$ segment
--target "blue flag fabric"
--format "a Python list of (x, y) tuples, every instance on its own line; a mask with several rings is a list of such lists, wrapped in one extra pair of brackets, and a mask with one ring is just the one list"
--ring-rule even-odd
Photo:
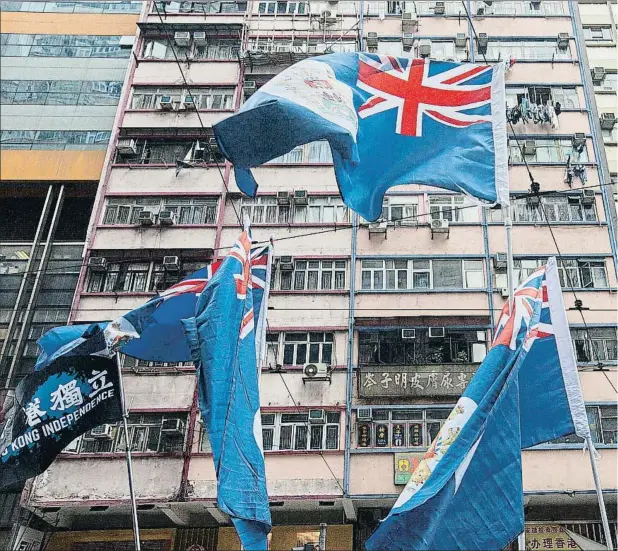
[(183, 321), (189, 345), (194, 355), (198, 372), (199, 404), (212, 447), (218, 486), (217, 500), (219, 509), (231, 516), (244, 549), (249, 550), (267, 550), (267, 536), (271, 528), (271, 522), (266, 485), (262, 440), (258, 374), (256, 352), (256, 331), (254, 287), (259, 284), (252, 276), (251, 240), (246, 230), (230, 252), (198, 298), (194, 317)]
[(492, 67), (463, 63), (401, 58), (378, 54), (352, 53), (336, 53), (301, 61), (284, 70), (256, 92), (236, 114), (216, 124), (213, 128), (221, 153), (234, 164), (236, 183), (244, 193), (255, 197), (257, 184), (249, 170), (288, 152), (297, 146), (319, 140), (327, 140), (331, 146), (336, 177), (344, 202), (368, 220), (375, 220), (381, 215), (383, 194), (392, 186), (406, 184), (423, 184), (465, 193), (482, 200), (508, 205), (508, 162), (505, 112), (504, 69), (498, 65)]
[(521, 443), (519, 385), (519, 371), (525, 357), (524, 344), (531, 329), (538, 326), (542, 310), (545, 275), (545, 266), (531, 275), (516, 291), (514, 308), (505, 308), (500, 318), (492, 347), (389, 514), (366, 543), (366, 550), (479, 549), (501, 549), (518, 536), (524, 528), (521, 468)]

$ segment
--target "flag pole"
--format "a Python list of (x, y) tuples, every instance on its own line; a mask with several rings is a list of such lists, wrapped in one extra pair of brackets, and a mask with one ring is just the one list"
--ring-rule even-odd
[(115, 355), (117, 364), (119, 376), (119, 390), (120, 394), (124, 433), (125, 437), (126, 457), (131, 504), (133, 531), (134, 535), (135, 551), (141, 551), (140, 533), (139, 529), (135, 493), (133, 479), (133, 473), (128, 426), (128, 419), (129, 413), (127, 408), (121, 366), (120, 353), (117, 351)]
[(592, 470), (595, 487), (599, 504), (603, 529), (606, 541), (606, 546), (609, 551), (613, 551), (614, 548), (604, 500), (598, 469), (596, 451), (590, 435), (586, 437), (586, 443), (590, 459)]

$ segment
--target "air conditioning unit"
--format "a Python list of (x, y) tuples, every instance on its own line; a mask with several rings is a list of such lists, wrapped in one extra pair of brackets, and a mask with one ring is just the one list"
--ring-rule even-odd
[(185, 429), (185, 425), (183, 420), (179, 419), (164, 419), (161, 425), (161, 433), (171, 434), (184, 435)]
[(168, 210), (160, 211), (158, 218), (159, 224), (162, 226), (170, 226), (176, 224), (176, 213), (172, 211)]
[(206, 45), (207, 42), (206, 37), (206, 33), (203, 31), (195, 31), (193, 34), (193, 40), (194, 44), (198, 46), (202, 46)]
[(524, 155), (529, 156), (535, 155), (536, 153), (536, 142), (533, 140), (526, 140), (524, 143), (523, 151)]
[(595, 191), (591, 189), (586, 189), (588, 190), (582, 190), (581, 201), (582, 205), (590, 205), (595, 203)]
[(372, 422), (371, 408), (358, 408), (356, 416), (356, 420), (362, 422)]
[(445, 15), (445, 2), (441, 1), (439, 1), (434, 3), (434, 14), (437, 15)]
[(531, 4), (532, 8), (537, 10), (539, 9), (541, 4), (541, 0), (531, 0)]
[(177, 46), (182, 47), (187, 47), (190, 45), (191, 35), (189, 32), (182, 32), (178, 31), (174, 33), (174, 41)]
[(602, 113), (600, 119), (601, 128), (604, 130), (612, 130), (616, 123), (616, 114), (609, 112), (607, 113)]
[(403, 36), (402, 40), (403, 50), (407, 52), (411, 51), (414, 45), (414, 34), (410, 33), (404, 33)]
[(570, 41), (570, 37), (568, 33), (559, 33), (558, 36), (557, 41), (557, 45), (560, 50), (566, 50), (569, 46)]
[(282, 272), (285, 271), (290, 272), (288, 271), (293, 271), (294, 267), (294, 258), (291, 256), (281, 256), (279, 262), (279, 267)]
[(137, 221), (139, 225), (144, 226), (153, 226), (155, 217), (153, 212), (147, 210), (143, 210), (139, 212)]
[(172, 97), (167, 95), (165, 96), (161, 96), (159, 103), (159, 105), (160, 109), (165, 110), (173, 110), (174, 104)]
[(507, 287), (501, 287), (499, 291), (502, 298), (508, 299), (510, 295), (509, 290)]
[(414, 33), (418, 28), (418, 19), (416, 15), (411, 12), (405, 12), (405, 11), (401, 13), (402, 19), (402, 34), (410, 33)]
[(477, 44), (477, 50), (479, 54), (483, 55), (487, 53), (488, 43), (488, 37), (487, 33), (478, 33)]
[(586, 134), (584, 133), (575, 133), (572, 138), (572, 144), (575, 149), (580, 148), (586, 145)]
[(308, 419), (310, 424), (325, 424), (326, 420), (326, 415), (324, 409), (310, 409), (308, 413)]
[(430, 225), (432, 232), (437, 233), (448, 233), (449, 229), (449, 221), (445, 219), (440, 218), (431, 220)]
[(136, 140), (129, 138), (120, 138), (117, 143), (117, 150), (120, 154), (129, 155), (134, 155), (137, 153), (136, 144)]
[(257, 89), (257, 86), (256, 81), (245, 81), (243, 87), (244, 96), (249, 97), (255, 93)]
[(507, 261), (507, 253), (496, 253), (493, 259), (493, 264), (494, 270), (498, 273), (502, 273), (506, 271), (508, 266)]
[(377, 235), (381, 234), (386, 235), (388, 229), (388, 225), (387, 221), (382, 220), (370, 223), (369, 223), (368, 227), (369, 235)]
[(88, 267), (90, 271), (99, 273), (107, 271), (107, 262), (106, 258), (102, 257), (90, 257), (88, 261)]
[(303, 371), (305, 378), (317, 378), (328, 377), (329, 373), (328, 365), (324, 363), (308, 363), (304, 365)]
[(308, 194), (306, 190), (295, 190), (294, 193), (294, 203), (297, 205), (307, 205), (308, 203)]
[(429, 328), (429, 338), (444, 338), (445, 336), (445, 328), (443, 327), (432, 327), (434, 328)]
[(336, 22), (337, 18), (337, 15), (335, 11), (325, 10), (321, 12), (320, 16), (322, 20), (322, 22), (327, 23), (332, 23)]
[(592, 79), (594, 84), (599, 84), (604, 80), (606, 73), (606, 71), (604, 67), (593, 67), (591, 70)]
[(415, 339), (415, 329), (402, 329), (401, 336), (402, 339)]
[(418, 55), (421, 57), (425, 58), (430, 56), (431, 54), (431, 41), (427, 39), (422, 39), (419, 41), (418, 50)]
[(368, 32), (367, 35), (366, 42), (366, 46), (369, 48), (377, 48), (378, 46), (378, 34), (375, 32)]
[(104, 424), (93, 428), (90, 432), (91, 436), (98, 439), (112, 439), (112, 425), (108, 424)]
[(182, 103), (185, 109), (191, 110), (196, 109), (196, 105), (193, 96), (185, 96), (185, 97)]
[(166, 272), (178, 272), (180, 269), (180, 262), (178, 256), (164, 256), (163, 261), (163, 267)]
[(280, 205), (289, 205), (291, 201), (290, 192), (286, 191), (278, 191), (276, 196), (277, 202)]
[(465, 33), (457, 33), (455, 41), (455, 44), (456, 48), (462, 49), (466, 47), (467, 45), (467, 37)]

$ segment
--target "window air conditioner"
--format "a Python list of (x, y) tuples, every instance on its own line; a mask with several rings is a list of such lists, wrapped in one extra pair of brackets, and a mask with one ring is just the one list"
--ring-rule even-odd
[(445, 219), (440, 218), (438, 219), (431, 220), (430, 226), (433, 233), (448, 233), (449, 229), (449, 221)]
[(566, 50), (569, 46), (570, 38), (568, 33), (559, 33), (558, 36), (557, 41), (557, 45), (560, 50)]
[(310, 409), (308, 414), (309, 424), (325, 424), (326, 420), (326, 415), (324, 409)]
[(367, 35), (366, 42), (366, 46), (369, 48), (377, 48), (378, 46), (378, 34), (375, 32), (368, 32)]
[(112, 425), (108, 424), (104, 424), (91, 429), (90, 433), (94, 438), (101, 439), (112, 439)]
[(415, 329), (402, 329), (401, 336), (402, 339), (415, 339)]
[(443, 327), (432, 327), (434, 328), (429, 328), (429, 338), (444, 338), (445, 336), (445, 328)]
[(196, 109), (196, 105), (193, 96), (185, 96), (185, 97), (182, 103), (185, 109)]
[(382, 234), (386, 235), (388, 227), (387, 221), (381, 220), (375, 222), (369, 223), (368, 227), (369, 235), (377, 235)]
[(496, 253), (493, 259), (493, 264), (494, 270), (498, 273), (504, 273), (507, 269), (507, 253)]
[(178, 256), (165, 256), (163, 259), (163, 267), (166, 272), (178, 272), (180, 269), (180, 262)]
[(502, 298), (508, 299), (510, 294), (509, 291), (508, 287), (501, 287), (499, 291)]
[(161, 433), (173, 434), (184, 435), (185, 426), (183, 421), (180, 419), (166, 419), (162, 422), (161, 429)]
[(434, 14), (437, 15), (445, 15), (445, 2), (441, 1), (439, 1), (434, 3)]
[(575, 149), (580, 148), (586, 145), (586, 134), (584, 133), (575, 133), (572, 138), (572, 144)]
[(278, 191), (276, 196), (277, 202), (280, 205), (289, 205), (290, 203), (290, 192), (286, 191)]
[(161, 96), (159, 103), (159, 105), (160, 109), (165, 110), (173, 110), (173, 100), (171, 96)]
[(455, 41), (455, 46), (460, 49), (465, 48), (467, 45), (467, 37), (465, 33), (457, 33)]
[(164, 210), (159, 213), (158, 219), (161, 226), (170, 226), (176, 224), (176, 212), (168, 210)]
[(139, 212), (138, 217), (138, 224), (142, 226), (152, 226), (154, 223), (154, 213), (150, 211), (147, 210), (143, 210)]
[(288, 272), (289, 271), (293, 271), (294, 267), (294, 258), (291, 256), (281, 256), (279, 262), (279, 267), (282, 272), (284, 271)]
[(523, 154), (527, 156), (531, 156), (536, 154), (536, 142), (533, 140), (528, 140), (524, 141)]
[(418, 55), (421, 57), (425, 58), (430, 56), (431, 54), (431, 41), (427, 39), (422, 39), (419, 41), (418, 50)]
[(418, 18), (416, 14), (408, 11), (404, 11), (401, 15), (402, 21), (402, 33), (408, 33), (415, 32), (418, 28)]
[(602, 113), (600, 119), (601, 128), (604, 130), (612, 130), (616, 123), (616, 114), (609, 112), (607, 113)]
[(606, 73), (606, 71), (604, 67), (593, 67), (591, 70), (592, 77), (593, 83), (598, 84), (599, 84), (604, 80)]
[(106, 258), (102, 257), (90, 257), (88, 261), (88, 267), (90, 271), (99, 273), (107, 271), (107, 262)]
[(306, 190), (295, 190), (294, 193), (294, 203), (297, 205), (307, 205), (308, 203), (308, 194)]
[(539, 9), (541, 4), (541, 0), (531, 0), (531, 5), (533, 9), (537, 10)]
[(360, 408), (357, 410), (356, 419), (358, 421), (364, 422), (368, 422), (372, 421), (371, 408)]
[(308, 363), (304, 365), (303, 372), (305, 377), (310, 379), (315, 378), (328, 377), (329, 373), (328, 365), (324, 363)]
[(189, 32), (175, 32), (174, 35), (174, 41), (177, 46), (182, 47), (187, 47), (190, 45), (191, 35)]
[(412, 33), (404, 33), (403, 35), (402, 42), (403, 50), (407, 52), (411, 51), (414, 45), (414, 34)]
[(117, 150), (120, 154), (127, 155), (134, 155), (137, 153), (136, 144), (135, 140), (130, 138), (120, 138), (117, 143)]
[(193, 40), (194, 44), (198, 46), (202, 46), (206, 45), (207, 41), (206, 40), (206, 33), (203, 31), (195, 31), (193, 34)]
[(595, 191), (591, 189), (586, 189), (588, 190), (582, 190), (581, 201), (582, 205), (590, 205), (595, 203)]
[(245, 81), (244, 84), (243, 89), (245, 98), (246, 97), (250, 97), (257, 89), (256, 82), (254, 81)]
[(477, 50), (479, 54), (483, 55), (487, 53), (488, 43), (488, 35), (485, 33), (478, 33), (477, 46)]

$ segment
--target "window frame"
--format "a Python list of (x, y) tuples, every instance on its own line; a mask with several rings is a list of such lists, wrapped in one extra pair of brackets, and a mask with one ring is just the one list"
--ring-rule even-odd
[[(348, 261), (345, 259), (330, 259), (324, 260), (312, 258), (308, 259), (304, 258), (298, 258), (294, 260), (294, 269), (291, 271), (282, 271), (280, 268), (273, 271), (273, 276), (274, 281), (273, 290), (285, 292), (320, 292), (343, 291), (347, 291), (347, 279)], [(325, 287), (325, 274), (331, 273), (329, 287)], [(315, 288), (310, 288), (310, 283), (313, 279), (316, 283)], [(302, 277), (302, 285), (300, 285)]]
[[(326, 422), (322, 424), (313, 424), (309, 422), (308, 412), (262, 412), (262, 434), (264, 453), (281, 452), (287, 453), (295, 451), (312, 452), (320, 453), (326, 451), (338, 451), (340, 447), (341, 427), (341, 412), (337, 410), (332, 410), (325, 408), (314, 408), (318, 409), (324, 409)], [(313, 447), (313, 437), (314, 429), (322, 428), (319, 447)], [(282, 446), (284, 428), (289, 428), (289, 447)], [(299, 445), (299, 434), (305, 432), (304, 437), (305, 446)], [(329, 429), (336, 432), (335, 438), (329, 437)], [(336, 446), (329, 446), (329, 440), (335, 442)], [(300, 416), (307, 419), (300, 421)], [(333, 420), (337, 415), (337, 422)], [(264, 436), (269, 433), (269, 437)], [(292, 417), (296, 419), (288, 419)]]
[[(330, 331), (288, 331), (279, 333), (279, 347), (277, 359), (281, 358), (280, 365), (289, 366), (302, 366), (308, 363), (324, 363), (328, 365), (336, 365), (336, 344), (335, 333)], [(312, 360), (312, 354), (315, 354), (317, 349), (318, 360)], [(299, 347), (304, 347), (304, 352), (299, 352)], [(304, 334), (304, 341), (300, 336)], [(287, 359), (291, 359), (291, 362), (286, 362)], [(303, 362), (299, 362), (302, 358)]]

